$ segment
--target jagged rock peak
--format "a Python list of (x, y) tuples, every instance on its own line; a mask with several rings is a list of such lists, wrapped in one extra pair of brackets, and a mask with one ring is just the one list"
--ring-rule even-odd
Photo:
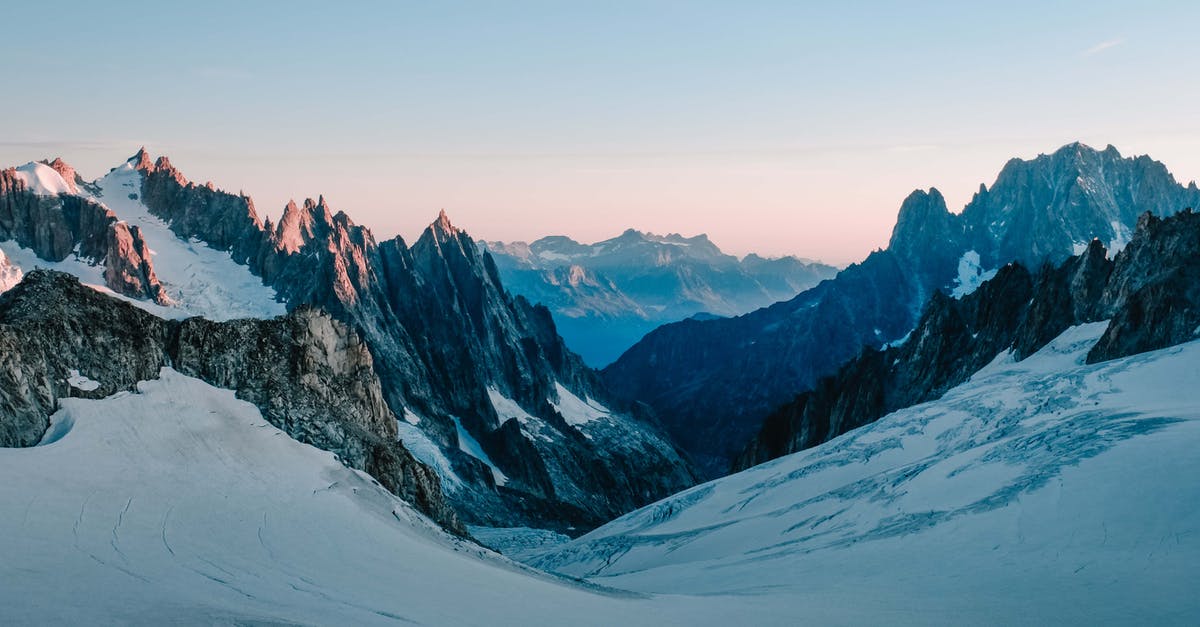
[(146, 172), (153, 171), (154, 169), (154, 165), (146, 148), (143, 145), (137, 152), (137, 153), (127, 160), (135, 169)]
[(928, 191), (922, 190), (915, 190), (904, 200), (900, 208), (896, 224), (889, 242), (889, 248), (900, 251), (927, 243), (945, 244), (948, 237), (949, 225), (953, 218), (947, 207), (943, 195), (935, 188), (931, 187)]
[(427, 227), (427, 232), (431, 234), (436, 241), (440, 242), (455, 238), (461, 231), (452, 224), (444, 209), (439, 210), (438, 218)]

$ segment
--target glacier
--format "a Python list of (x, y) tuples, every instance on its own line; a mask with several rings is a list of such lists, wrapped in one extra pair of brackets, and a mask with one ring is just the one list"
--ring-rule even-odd
[(906, 409), (817, 447), (702, 485), (626, 515), (574, 541), (532, 530), (495, 530), (485, 541), (514, 545), (527, 566), (444, 532), (362, 473), (345, 468), (332, 454), (298, 443), (266, 422), (256, 408), (217, 388), (165, 368), (157, 379), (102, 400), (64, 399), (39, 447), (0, 450), (0, 556), (0, 620), (9, 624), (79, 623), (512, 624), (841, 624), (1194, 623), (1200, 612), (1193, 586), (1200, 545), (1200, 396), (1193, 385), (1200, 373), (1200, 341), (1091, 366), (1082, 361), (1105, 325), (1075, 327), (1021, 363), (1005, 354), (938, 401)]
[(1091, 366), (1083, 359), (1107, 325), (1099, 323), (1071, 328), (1037, 354), (1017, 363), (1007, 353), (939, 400), (902, 410), (820, 446), (694, 488), (620, 518), (576, 540), (528, 558), (534, 565), (608, 586), (649, 594), (746, 595), (780, 605), (790, 616), (819, 623), (962, 624), (1095, 624), (1109, 623), (1194, 624), (1200, 616), (1200, 598), (1193, 591), (1200, 554), (1200, 414), (1200, 341)]

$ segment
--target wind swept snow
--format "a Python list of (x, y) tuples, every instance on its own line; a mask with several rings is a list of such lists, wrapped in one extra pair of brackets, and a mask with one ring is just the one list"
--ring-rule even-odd
[(1195, 594), (1196, 563), (1200, 563), (1200, 397), (1200, 341), (1097, 365), (1083, 365), (1083, 359), (1106, 325), (1099, 323), (1070, 329), (1039, 353), (1021, 362), (1001, 358), (939, 400), (897, 412), (825, 444), (692, 489), (625, 516), (532, 561), (537, 565), (606, 585), (655, 594), (746, 594), (772, 605), (789, 598), (794, 617), (823, 622), (942, 624), (1095, 624), (1100, 623), (1195, 624), (1200, 618), (1200, 596)]

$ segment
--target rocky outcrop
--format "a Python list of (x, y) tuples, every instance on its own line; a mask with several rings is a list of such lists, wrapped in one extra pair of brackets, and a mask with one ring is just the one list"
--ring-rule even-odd
[(814, 386), (867, 347), (879, 348), (904, 336), (916, 327), (924, 305), (938, 289), (949, 293), (957, 288), (965, 260), (977, 256), (983, 269), (997, 269), (1013, 261), (1036, 270), (1048, 261), (1057, 267), (1099, 237), (1101, 244), (1115, 251), (1129, 241), (1139, 215), (1147, 212), (1162, 217), (1200, 203), (1200, 189), (1178, 184), (1162, 164), (1145, 157), (1123, 158), (1112, 146), (1102, 151), (1073, 143), (1050, 154), (1007, 163), (990, 189), (983, 186), (958, 216), (950, 213), (937, 190), (914, 193), (904, 202), (888, 247), (841, 272), (838, 276), (788, 301), (737, 318), (674, 323), (654, 330), (602, 372), (606, 383), (622, 399), (643, 401), (653, 407), (669, 431), (712, 477), (724, 473), (744, 440), (756, 431), (763, 415)]
[(1200, 214), (1188, 210), (1166, 220), (1145, 213), (1139, 220), (1134, 238), (1118, 257), (1116, 265), (1101, 297), (1103, 307), (1112, 313), (1112, 319), (1105, 333), (1088, 355), (1088, 362), (1093, 363), (1166, 347), (1196, 338), (1200, 333)]
[(869, 348), (831, 376), (768, 415), (759, 431), (733, 463), (735, 471), (819, 444), (897, 410), (941, 397), (948, 389), (963, 382), (1007, 349), (1018, 361), (1031, 355), (1073, 325), (1111, 319), (1104, 334), (1086, 357), (1089, 363), (1155, 350), (1200, 337), (1200, 215), (1187, 210), (1165, 219), (1143, 214), (1128, 246), (1111, 261), (1099, 240), (1093, 240), (1083, 253), (1056, 266), (1046, 263), (1035, 279), (1018, 263), (1008, 265), (972, 293), (956, 301), (936, 291), (912, 334), (901, 345), (880, 351)]
[[(12, 240), (24, 247), (32, 249), (38, 256), (49, 261), (59, 262), (73, 254), (94, 264), (103, 264), (105, 268), (103, 275), (107, 286), (121, 294), (166, 305), (169, 301), (154, 271), (148, 248), (138, 229), (118, 220), (112, 212), (97, 202), (75, 195), (61, 194), (54, 196), (36, 194), (28, 190), (12, 168), (0, 171), (0, 240)], [(71, 186), (77, 176), (60, 158), (48, 164), (58, 172), (71, 175)]]
[(454, 532), (464, 532), (431, 470), (415, 460), (397, 439), (395, 416), (386, 405), (370, 353), (358, 335), (323, 312), (303, 308), (274, 320), (240, 320), (218, 323), (196, 318), (180, 321), (165, 321), (143, 310), (86, 288), (70, 275), (41, 270), (28, 273), (22, 282), (0, 298), (0, 446), (31, 446), (41, 438), (59, 398), (74, 396), (99, 398), (133, 388), (138, 381), (156, 378), (160, 369), (167, 365), (216, 386), (235, 390), (239, 397), (256, 405), (267, 420), (297, 440), (333, 452), (347, 465), (371, 473), (381, 484)]

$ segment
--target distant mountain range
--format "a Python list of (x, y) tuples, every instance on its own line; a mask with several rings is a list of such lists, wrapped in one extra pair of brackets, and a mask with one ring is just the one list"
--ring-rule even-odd
[(564, 236), (545, 237), (530, 243), (482, 242), (494, 258), (506, 288), (550, 308), (565, 343), (594, 367), (607, 365), (654, 327), (694, 316), (721, 317), (737, 315), (786, 299), (836, 274), (836, 267), (795, 257), (767, 258), (753, 254), (740, 259), (722, 252), (705, 234), (687, 238), (678, 234), (658, 235), (629, 229), (617, 237), (586, 245)]
[(791, 299), (736, 318), (682, 321), (655, 329), (603, 371), (605, 382), (622, 398), (651, 404), (670, 432), (710, 476), (722, 475), (768, 413), (816, 384), (867, 347), (877, 348), (905, 337), (914, 327), (925, 303), (938, 290), (962, 296), (1001, 267), (1015, 260), (1034, 270), (1046, 263), (1058, 264), (1085, 249), (1094, 237), (1114, 253), (1128, 243), (1140, 214), (1165, 216), (1200, 204), (1200, 188), (1180, 185), (1162, 164), (1146, 156), (1125, 158), (1112, 146), (1100, 151), (1076, 142), (1030, 160), (1010, 159), (991, 188), (983, 186), (960, 214), (951, 214), (937, 189), (913, 192), (903, 203), (888, 247), (841, 271), (836, 277)]

